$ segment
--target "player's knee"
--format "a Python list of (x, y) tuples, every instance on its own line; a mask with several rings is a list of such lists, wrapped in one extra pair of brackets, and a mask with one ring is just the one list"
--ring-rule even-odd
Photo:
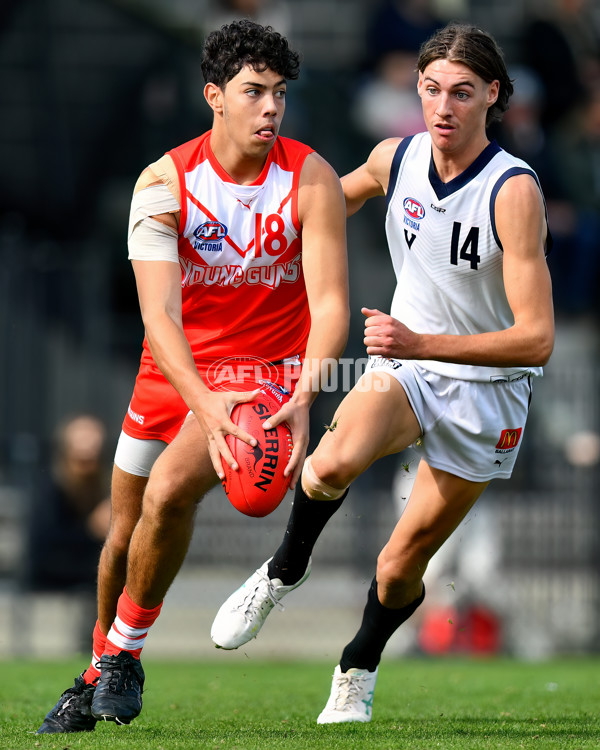
[(123, 559), (127, 557), (133, 529), (113, 525), (109, 531), (104, 544), (102, 554), (111, 559)]
[(129, 546), (132, 535), (139, 518), (139, 513), (125, 513), (119, 512), (119, 509), (113, 504), (112, 509), (110, 525), (108, 533), (104, 543), (103, 553), (112, 558), (120, 558), (128, 554)]
[(143, 501), (143, 514), (147, 517), (152, 517), (158, 522), (165, 522), (171, 519), (175, 520), (195, 512), (195, 507), (199, 499), (197, 493), (193, 491), (190, 485), (183, 483), (170, 473), (162, 472), (151, 473)]
[(347, 489), (347, 485), (342, 486), (341, 488), (331, 484), (318, 476), (312, 464), (312, 456), (309, 456), (305, 461), (302, 473), (301, 480), (302, 487), (307, 496), (314, 500), (323, 500), (323, 501), (339, 499)]
[(347, 487), (364, 471), (364, 466), (357, 464), (357, 460), (352, 446), (331, 443), (324, 445), (320, 443), (312, 457), (313, 466), (320, 479), (334, 487)]
[(320, 443), (311, 458), (313, 467), (320, 480), (335, 488), (346, 488), (361, 474), (365, 467), (357, 463), (357, 458), (352, 446), (345, 445), (340, 442), (335, 443), (331, 442), (327, 444)]
[(408, 546), (403, 549), (396, 546), (393, 553), (387, 545), (378, 556), (376, 577), (379, 585), (389, 591), (399, 595), (403, 590), (412, 588), (416, 582), (421, 581), (425, 572), (430, 558), (424, 551)]
[(376, 577), (379, 587), (387, 588), (402, 585), (405, 575), (404, 567), (400, 564), (400, 560), (398, 560), (388, 554), (385, 547), (378, 555), (376, 569)]

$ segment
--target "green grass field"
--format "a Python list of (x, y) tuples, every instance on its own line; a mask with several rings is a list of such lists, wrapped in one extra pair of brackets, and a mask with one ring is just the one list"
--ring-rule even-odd
[(143, 713), (129, 728), (100, 723), (92, 734), (34, 735), (45, 714), (82, 666), (82, 660), (65, 662), (0, 662), (0, 746), (1, 750), (88, 748), (95, 750), (169, 750), (173, 749), (258, 750), (281, 748), (288, 750), (383, 748), (433, 749), (476, 748), (540, 748), (567, 749), (600, 748), (600, 659), (588, 658), (535, 663), (496, 660), (438, 659), (386, 660), (381, 667), (374, 703), (374, 718), (371, 724), (316, 726), (316, 718), (328, 697), (332, 664), (254, 662), (227, 664), (226, 654), (222, 660), (194, 663), (145, 661), (146, 681)]

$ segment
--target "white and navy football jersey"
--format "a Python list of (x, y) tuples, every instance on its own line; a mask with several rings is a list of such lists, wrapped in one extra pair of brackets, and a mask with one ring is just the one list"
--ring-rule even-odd
[[(446, 184), (441, 181), (433, 164), (431, 138), (427, 132), (403, 139), (399, 145), (392, 163), (387, 197), (386, 232), (397, 283), (390, 314), (417, 333), (469, 335), (505, 329), (515, 323), (506, 295), (503, 280), (503, 253), (495, 224), (495, 198), (504, 181), (517, 174), (529, 173), (540, 183), (528, 164), (508, 154), (493, 141), (465, 171)], [(485, 382), (517, 379), (528, 374), (541, 375), (542, 368), (474, 366), (426, 360), (418, 363), (425, 368), (446, 377)]]

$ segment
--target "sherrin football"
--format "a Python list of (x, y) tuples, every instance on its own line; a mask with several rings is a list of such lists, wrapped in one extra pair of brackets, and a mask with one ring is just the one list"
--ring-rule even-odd
[[(265, 430), (261, 425), (289, 400), (290, 394), (284, 389), (275, 384), (263, 381), (259, 384), (260, 392), (252, 401), (235, 405), (230, 418), (234, 423), (256, 438), (258, 444), (253, 447), (231, 435), (226, 436), (227, 443), (239, 467), (237, 471), (232, 470), (222, 458), (222, 464), (225, 476), (222, 482), (226, 495), (233, 506), (243, 514), (255, 517), (263, 517), (273, 512), (280, 504), (289, 488), (292, 476), (284, 477), (283, 473), (292, 453), (292, 439), (289, 427), (283, 423), (270, 430)], [(255, 390), (257, 384), (244, 384), (244, 390)]]

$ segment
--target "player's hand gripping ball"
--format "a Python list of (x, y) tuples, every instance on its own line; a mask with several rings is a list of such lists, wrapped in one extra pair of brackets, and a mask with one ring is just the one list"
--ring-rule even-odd
[[(263, 517), (274, 511), (280, 504), (289, 488), (291, 477), (283, 474), (292, 452), (291, 432), (287, 424), (283, 423), (270, 430), (265, 430), (261, 425), (275, 413), (291, 398), (287, 391), (272, 383), (264, 381), (259, 384), (260, 392), (253, 401), (235, 405), (230, 418), (234, 423), (256, 438), (258, 444), (253, 447), (231, 435), (226, 436), (227, 443), (239, 467), (237, 471), (232, 470), (222, 458), (222, 464), (225, 475), (222, 483), (230, 503), (242, 513), (254, 517)], [(243, 390), (254, 390), (258, 385), (243, 383)]]

